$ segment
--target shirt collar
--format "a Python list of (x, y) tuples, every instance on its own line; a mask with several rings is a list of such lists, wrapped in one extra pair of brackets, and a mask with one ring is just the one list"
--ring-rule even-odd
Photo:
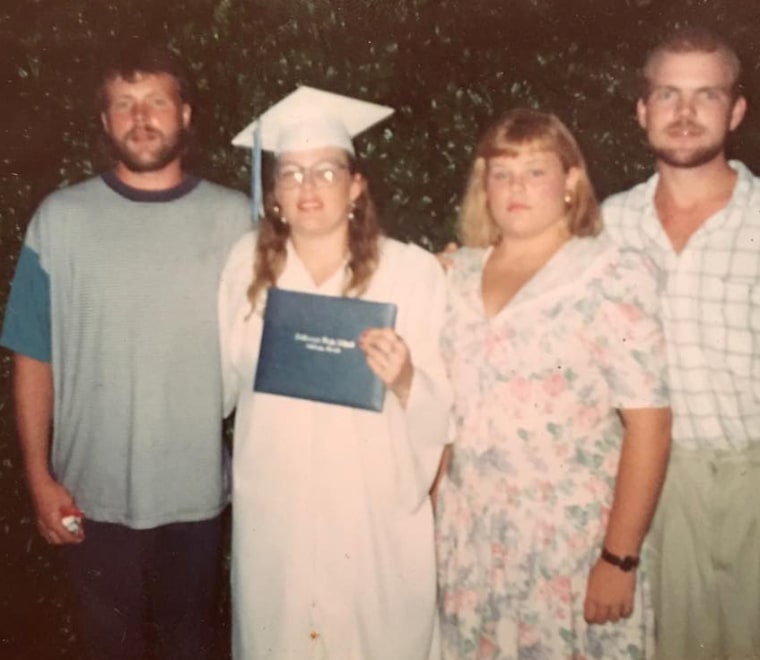
[(105, 184), (115, 192), (128, 200), (136, 202), (155, 203), (168, 202), (176, 200), (188, 194), (197, 187), (200, 182), (198, 177), (191, 175), (185, 175), (183, 179), (180, 183), (173, 187), (161, 190), (148, 190), (135, 188), (125, 183), (112, 171), (108, 171), (101, 175)]
[[(743, 208), (751, 192), (754, 176), (750, 170), (741, 162), (737, 160), (729, 160), (728, 164), (737, 174), (737, 179), (731, 196), (727, 204), (711, 216), (702, 227), (702, 231), (711, 232), (723, 226), (727, 219), (732, 217), (732, 211), (737, 208)], [(643, 194), (641, 198), (641, 210), (645, 212), (644, 216), (652, 221), (645, 224), (644, 230), (650, 238), (656, 238), (664, 234), (654, 202), (655, 193), (659, 179), (659, 173), (654, 173), (643, 185)]]

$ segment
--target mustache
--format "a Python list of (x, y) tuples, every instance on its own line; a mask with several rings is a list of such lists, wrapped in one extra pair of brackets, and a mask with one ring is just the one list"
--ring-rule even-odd
[(140, 127), (134, 127), (125, 134), (125, 138), (130, 138), (135, 137), (140, 134), (152, 136), (160, 136), (161, 132), (153, 127), (147, 126)]
[(686, 131), (691, 132), (700, 132), (704, 130), (702, 126), (693, 121), (689, 120), (678, 120), (671, 123), (667, 126), (667, 131), (680, 132)]

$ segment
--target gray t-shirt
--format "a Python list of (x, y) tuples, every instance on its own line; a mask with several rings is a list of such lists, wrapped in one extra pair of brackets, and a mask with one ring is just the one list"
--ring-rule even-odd
[(51, 457), (53, 474), (72, 494), (87, 518), (143, 529), (173, 522), (203, 520), (217, 515), (227, 502), (227, 481), (221, 439), (222, 400), (216, 303), (220, 273), (229, 249), (250, 226), (249, 206), (244, 195), (192, 177), (169, 191), (147, 192), (128, 188), (110, 173), (58, 191), (44, 200), (29, 225), (8, 304), (1, 343), (15, 352), (52, 362), (55, 388), (54, 429)]

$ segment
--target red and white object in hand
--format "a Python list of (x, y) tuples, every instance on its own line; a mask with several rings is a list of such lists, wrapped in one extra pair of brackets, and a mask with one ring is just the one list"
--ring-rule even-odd
[(61, 522), (68, 531), (76, 535), (82, 535), (83, 529), (84, 513), (76, 507), (66, 507), (61, 510), (62, 515)]

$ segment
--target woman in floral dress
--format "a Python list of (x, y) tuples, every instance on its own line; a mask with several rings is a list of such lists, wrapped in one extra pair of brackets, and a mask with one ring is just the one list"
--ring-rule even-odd
[(657, 501), (671, 443), (663, 334), (657, 316), (657, 278), (642, 257), (616, 249), (599, 231), (599, 212), (578, 145), (564, 125), (553, 115), (517, 109), (490, 128), (478, 146), (461, 213), (462, 248), (452, 256), (449, 271), (451, 295), (442, 343), (456, 394), (454, 439), (436, 492), (440, 603), (446, 660), (601, 658), (644, 658), (652, 655), (653, 620), (646, 579), (637, 559)]

